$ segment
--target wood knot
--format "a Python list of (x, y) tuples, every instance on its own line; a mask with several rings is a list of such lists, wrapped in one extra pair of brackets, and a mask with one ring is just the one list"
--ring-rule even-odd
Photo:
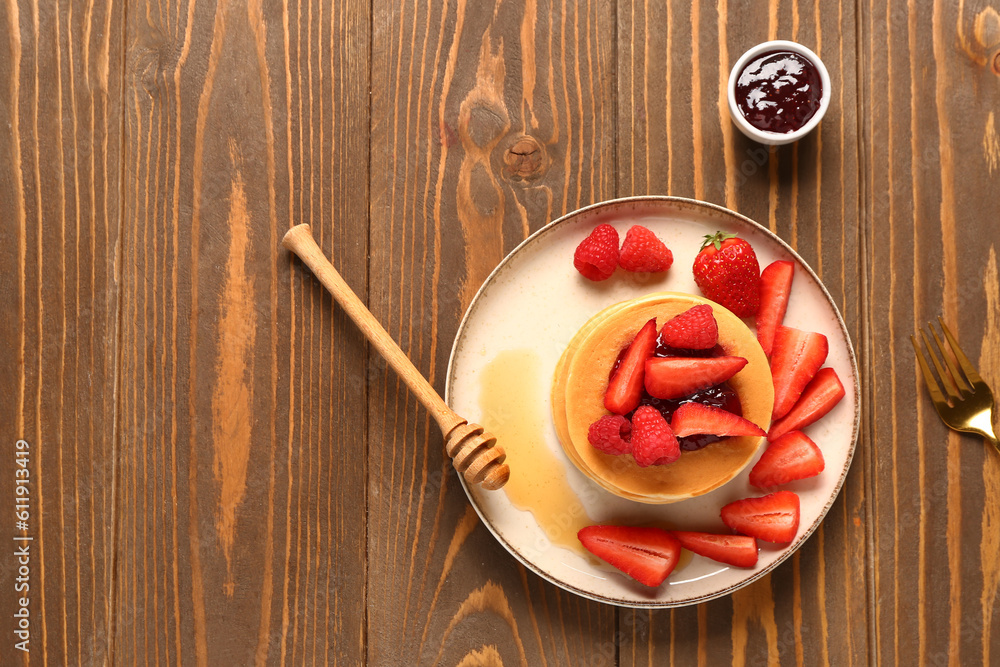
[(544, 150), (540, 143), (532, 137), (524, 135), (518, 138), (515, 142), (504, 154), (505, 172), (508, 177), (517, 180), (534, 180), (540, 176), (544, 168), (545, 156)]
[(998, 75), (1000, 75), (1000, 52), (996, 52), (992, 65), (994, 72)]

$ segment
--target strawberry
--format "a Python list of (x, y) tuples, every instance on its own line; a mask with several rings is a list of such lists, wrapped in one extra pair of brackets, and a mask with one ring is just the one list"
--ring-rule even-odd
[(845, 390), (835, 371), (830, 367), (820, 369), (810, 383), (806, 387), (794, 407), (781, 419), (772, 423), (768, 436), (768, 440), (773, 442), (789, 431), (802, 429), (815, 422), (829, 412), (845, 395)]
[(621, 455), (631, 451), (631, 424), (625, 417), (618, 415), (605, 415), (590, 425), (588, 432), (588, 440), (592, 446), (601, 451), (613, 455)]
[(631, 272), (662, 272), (669, 269), (673, 261), (673, 254), (660, 239), (651, 231), (645, 227), (636, 224), (628, 230), (620, 252), (619, 264), (624, 269)]
[(708, 235), (693, 263), (693, 271), (696, 284), (708, 298), (719, 303), (740, 317), (749, 317), (755, 315), (759, 309), (760, 289), (760, 272), (759, 265), (755, 252), (748, 242), (731, 234), (718, 232), (713, 235)]
[(773, 543), (787, 543), (793, 540), (798, 530), (800, 514), (800, 505), (799, 498), (795, 493), (787, 491), (780, 491), (761, 497), (745, 498), (728, 504), (721, 509), (721, 518), (728, 527), (740, 533)]
[(780, 419), (792, 408), (806, 386), (825, 361), (828, 351), (828, 340), (823, 334), (802, 331), (789, 327), (781, 326), (776, 329), (770, 365), (774, 386), (774, 402), (772, 419)]
[(732, 356), (701, 358), (669, 357), (653, 357), (646, 361), (644, 382), (647, 392), (655, 398), (667, 399), (682, 398), (705, 388), (719, 384), (731, 378), (747, 364), (747, 359)]
[(724, 409), (696, 402), (687, 402), (682, 404), (674, 411), (671, 421), (671, 427), (676, 437), (685, 437), (696, 434), (708, 434), (720, 436), (762, 436), (766, 435), (765, 431), (752, 422)]
[(574, 267), (585, 277), (594, 281), (600, 281), (609, 278), (614, 272), (619, 260), (619, 238), (617, 230), (610, 225), (605, 223), (597, 226), (586, 239), (579, 244), (574, 253)]
[(655, 317), (644, 325), (626, 351), (606, 390), (604, 402), (607, 409), (616, 414), (625, 414), (635, 409), (639, 404), (644, 384), (645, 362), (655, 351), (657, 335)]
[(673, 570), (679, 559), (681, 546), (677, 539), (669, 532), (660, 528), (605, 525), (586, 526), (578, 532), (578, 539), (587, 550), (644, 585), (652, 587), (660, 586)]
[(631, 442), (633, 458), (640, 467), (647, 467), (651, 465), (664, 465), (672, 463), (681, 456), (679, 444), (669, 425), (657, 408), (649, 406), (641, 406), (635, 410), (632, 419), (632, 431)]
[(766, 355), (771, 356), (772, 346), (777, 327), (781, 324), (788, 304), (794, 272), (794, 263), (790, 261), (779, 260), (774, 262), (766, 267), (760, 275), (760, 304), (756, 319), (757, 338)]
[(707, 304), (699, 304), (676, 316), (664, 324), (660, 332), (660, 340), (669, 347), (692, 350), (702, 350), (714, 347), (718, 339), (718, 326), (713, 314), (713, 308)]
[(814, 477), (823, 471), (825, 465), (822, 453), (817, 445), (800, 431), (790, 431), (771, 443), (749, 473), (749, 484), (759, 488), (778, 486), (796, 480)]
[(716, 561), (739, 567), (754, 567), (758, 559), (758, 553), (756, 539), (750, 536), (717, 534), (689, 531), (676, 531), (672, 533), (680, 543), (682, 547), (694, 553)]

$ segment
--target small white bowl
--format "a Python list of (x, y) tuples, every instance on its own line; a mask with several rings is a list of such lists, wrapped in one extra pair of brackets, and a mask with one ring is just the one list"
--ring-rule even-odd
[[(733, 121), (743, 134), (754, 140), (767, 145), (782, 145), (794, 142), (805, 136), (817, 126), (829, 107), (831, 98), (831, 87), (829, 74), (822, 60), (810, 49), (795, 42), (784, 40), (775, 40), (759, 44), (746, 51), (736, 62), (729, 77), (727, 94), (730, 114)], [(781, 133), (762, 130), (752, 126), (737, 106), (735, 94), (736, 85), (740, 74), (744, 68), (751, 60), (768, 51), (788, 51), (796, 53), (809, 60), (817, 69), (821, 78), (822, 91), (819, 108), (803, 127), (793, 132)]]

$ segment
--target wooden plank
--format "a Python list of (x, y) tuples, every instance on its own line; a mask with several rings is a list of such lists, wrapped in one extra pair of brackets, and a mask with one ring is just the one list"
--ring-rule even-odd
[[(0, 155), (0, 199), (4, 222), (0, 227), (0, 260), (4, 266), (0, 286), (0, 373), (0, 423), (4, 461), (0, 489), (10, 509), (5, 522), (0, 604), (5, 613), (5, 664), (100, 664), (109, 657), (114, 536), (116, 313), (117, 308), (116, 251), (120, 228), (121, 82), (123, 4), (114, 2), (70, 3), (33, 3), (7, 1), (0, 10)], [(22, 597), (27, 600), (26, 637), (13, 635)], [(27, 500), (16, 519), (27, 522), (26, 532), (15, 525), (15, 498)], [(15, 458), (20, 439), (23, 443), (25, 458)], [(15, 496), (15, 487), (27, 490), (28, 496)], [(13, 645), (24, 641), (24, 654)]]
[[(618, 154), (620, 195), (655, 193), (699, 198), (727, 206), (760, 222), (785, 239), (817, 270), (844, 315), (857, 351), (861, 352), (859, 187), (859, 163), (856, 106), (855, 9), (852, 3), (804, 3), (774, 0), (766, 5), (719, 2), (626, 3), (619, 6)], [(698, 607), (659, 613), (622, 613), (621, 665), (710, 664), (819, 663), (858, 664), (868, 659), (866, 599), (864, 511), (866, 443), (862, 441), (846, 484), (821, 527), (792, 558), (766, 578), (730, 596)], [(793, 146), (769, 150), (743, 137), (731, 122), (724, 97), (731, 64), (746, 50), (761, 41), (778, 38), (794, 39), (816, 50), (829, 68), (834, 88), (832, 106), (818, 131)]]
[[(372, 145), (371, 308), (422, 371), (443, 391), (445, 366), (459, 319), (480, 283), (515, 244), (559, 214), (614, 194), (613, 15), (605, 3), (551, 3), (544, 0), (524, 3), (501, 2), (488, 6), (472, 3), (377, 3), (373, 24), (372, 83)], [(440, 433), (390, 370), (374, 361), (369, 404), (370, 431), (368, 660), (370, 664), (578, 664), (614, 661), (614, 609), (564, 593), (520, 568), (480, 524), (444, 458)]]
[(1000, 504), (1000, 457), (983, 447), (982, 439), (950, 433), (938, 419), (927, 396), (907, 340), (919, 327), (941, 314), (994, 387), (1000, 387), (1000, 339), (996, 251), (1000, 243), (1000, 202), (994, 194), (1000, 184), (1000, 143), (997, 138), (1000, 20), (995, 3), (927, 2), (885, 7), (865, 2), (862, 13), (863, 126), (867, 180), (871, 276), (866, 317), (871, 319), (871, 345), (881, 351), (872, 358), (870, 399), (874, 442), (872, 497), (875, 619), (875, 658), (881, 664), (993, 664), (1000, 655), (1000, 619), (994, 613), (1000, 577), (997, 556), (997, 508)]
[(363, 661), (365, 580), (364, 345), (358, 333), (302, 267), (278, 247), (281, 235), (292, 223), (307, 222), (351, 283), (364, 293), (367, 193), (367, 5), (223, 3), (167, 3), (130, 10), (128, 21), (127, 144), (124, 173), (126, 226), (122, 240), (121, 420), (116, 661), (213, 665), (258, 663)]

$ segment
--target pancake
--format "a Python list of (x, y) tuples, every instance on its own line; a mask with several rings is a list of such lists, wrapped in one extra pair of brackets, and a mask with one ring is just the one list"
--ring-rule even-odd
[(669, 503), (704, 494), (730, 481), (751, 461), (764, 438), (751, 436), (729, 438), (696, 451), (682, 452), (681, 458), (673, 464), (640, 468), (629, 455), (617, 456), (607, 455), (591, 446), (586, 437), (590, 424), (608, 413), (603, 403), (609, 375), (619, 353), (632, 339), (645, 322), (655, 317), (658, 327), (676, 315), (702, 303), (711, 305), (719, 327), (719, 344), (725, 354), (747, 358), (748, 364), (728, 382), (740, 398), (744, 417), (767, 431), (773, 404), (773, 388), (768, 362), (753, 333), (739, 318), (718, 304), (693, 295), (663, 292), (609, 306), (592, 318), (575, 335), (558, 363), (553, 381), (552, 399), (553, 417), (558, 436), (566, 454), (583, 473), (608, 491), (629, 499), (647, 503)]

